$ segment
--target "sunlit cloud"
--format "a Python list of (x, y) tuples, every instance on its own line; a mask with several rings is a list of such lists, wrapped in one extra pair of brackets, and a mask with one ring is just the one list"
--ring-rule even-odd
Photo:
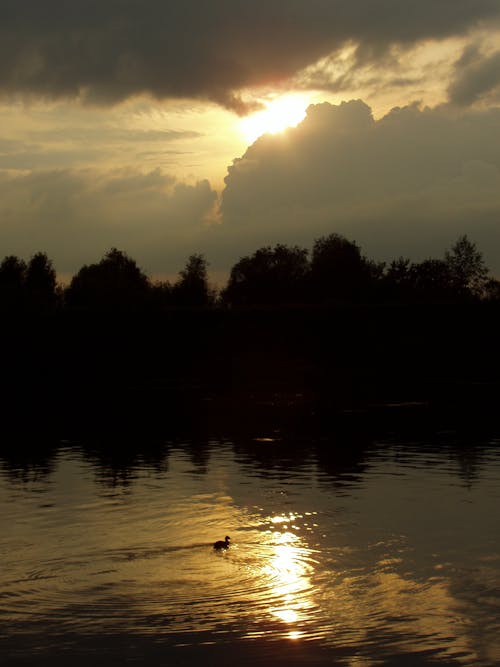
[(307, 96), (295, 94), (296, 95), (286, 95), (265, 103), (265, 108), (240, 120), (240, 129), (248, 143), (253, 143), (256, 139), (264, 134), (276, 134), (282, 132), (288, 128), (297, 126), (306, 116), (306, 110), (309, 103)]
[(449, 105), (441, 105), (433, 109), (414, 104), (396, 108), (377, 120), (367, 104), (359, 100), (336, 105), (326, 103), (310, 106), (306, 118), (295, 128), (289, 129), (285, 142), (279, 137), (268, 136), (256, 142), (229, 167), (221, 202), (221, 229), (239, 245), (240, 255), (262, 246), (283, 242), (310, 246), (314, 238), (334, 231), (357, 241), (369, 256), (386, 261), (401, 255), (418, 260), (440, 255), (460, 234), (468, 234), (484, 249), (486, 262), (496, 275), (500, 272), (499, 235), (500, 193), (500, 109), (458, 109)]

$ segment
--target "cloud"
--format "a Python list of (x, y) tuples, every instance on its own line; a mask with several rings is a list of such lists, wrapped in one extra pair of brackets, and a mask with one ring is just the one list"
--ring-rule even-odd
[[(180, 160), (181, 156), (189, 156), (198, 140), (203, 140), (205, 135), (196, 130), (186, 129), (169, 129), (166, 120), (161, 121), (162, 130), (154, 128), (155, 122), (147, 118), (134, 122), (133, 114), (126, 115), (122, 106), (120, 114), (108, 110), (96, 111), (61, 108), (56, 108), (49, 111), (18, 109), (0, 111), (0, 170), (45, 170), (88, 166), (135, 165), (144, 161), (165, 167), (166, 163)], [(154, 127), (141, 127), (140, 123), (146, 126), (148, 122)]]
[(46, 251), (54, 261), (58, 272), (72, 274), (85, 263), (96, 261), (111, 247), (115, 246), (128, 252), (150, 273), (175, 272), (181, 268), (186, 257), (202, 245), (207, 227), (205, 220), (215, 206), (216, 194), (205, 179), (193, 184), (182, 183), (158, 169), (145, 173), (130, 169), (104, 171), (62, 169), (15, 175), (0, 171), (0, 243), (4, 254), (16, 254), (26, 258), (38, 250)]
[(470, 105), (482, 99), (486, 99), (493, 94), (496, 94), (497, 101), (500, 97), (500, 50), (486, 55), (475, 45), (471, 45), (465, 49), (455, 66), (455, 76), (448, 90), (450, 101), (455, 104), (462, 105)]
[[(75, 127), (65, 128), (63, 134), (60, 127), (42, 131), (41, 130), (28, 132), (28, 136), (34, 140), (51, 141), (56, 143), (69, 141), (90, 143), (105, 142), (109, 144), (114, 143), (138, 142), (145, 143), (167, 143), (198, 138), (203, 136), (201, 132), (184, 130), (142, 130), (120, 129), (111, 127), (95, 125), (91, 127)], [(0, 151), (4, 140), (0, 139)]]
[[(282, 242), (310, 247), (315, 237), (335, 231), (357, 241), (368, 255), (385, 260), (405, 254), (415, 259), (439, 255), (465, 232), (480, 245), (492, 270), (500, 277), (500, 108), (479, 109), (444, 105), (431, 109), (413, 105), (395, 109), (376, 121), (368, 105), (359, 100), (336, 105), (325, 103), (311, 106), (303, 123), (281, 135), (261, 137), (229, 168), (220, 201), (219, 224), (210, 224), (218, 199), (214, 188), (204, 178), (183, 182), (167, 168), (147, 169), (145, 159), (118, 170), (102, 160), (101, 167), (70, 168), (71, 159), (43, 147), (7, 138), (0, 142), (0, 243), (4, 255), (13, 253), (25, 257), (39, 250), (47, 251), (61, 273), (73, 273), (84, 263), (96, 261), (113, 245), (130, 253), (148, 273), (175, 273), (192, 252), (204, 252), (214, 272), (225, 272), (239, 257), (265, 245)], [(155, 133), (151, 137), (154, 147), (164, 139)], [(13, 172), (30, 164), (29, 171)]]
[(53, 98), (68, 97), (99, 104), (111, 104), (144, 92), (157, 98), (186, 97), (212, 100), (242, 113), (249, 109), (239, 93), (242, 88), (282, 81), (349, 43), (357, 44), (357, 59), (361, 63), (382, 57), (392, 44), (409, 45), (421, 40), (463, 34), (477, 26), (500, 17), (498, 0), (422, 0), (418, 2), (398, 0), (283, 0), (213, 0), (207, 3), (194, 0), (93, 0), (3, 0), (0, 30), (0, 91), (5, 95), (18, 94)]
[(370, 107), (358, 100), (336, 106), (327, 103), (311, 106), (303, 123), (281, 135), (261, 137), (229, 168), (220, 208), (227, 251), (239, 241), (240, 255), (262, 245), (278, 242), (310, 244), (320, 235), (336, 231), (357, 240), (369, 255), (387, 259), (404, 254), (415, 259), (440, 255), (461, 233), (468, 233), (484, 250), (492, 268), (500, 275), (500, 108), (458, 111), (450, 106), (422, 109), (416, 105), (395, 109), (379, 120), (374, 120)]

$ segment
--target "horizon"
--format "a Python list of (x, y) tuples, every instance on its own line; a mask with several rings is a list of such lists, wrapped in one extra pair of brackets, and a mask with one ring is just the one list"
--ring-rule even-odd
[[(215, 276), (210, 270), (210, 263), (203, 253), (192, 253), (184, 262), (177, 272), (171, 271), (166, 271), (160, 274), (150, 274), (136, 262), (135, 258), (119, 248), (110, 248), (100, 257), (94, 261), (81, 266), (71, 275), (61, 276), (51, 258), (43, 250), (26, 257), (10, 256), (0, 257), (0, 263), (9, 257), (14, 257), (27, 265), (36, 254), (44, 254), (55, 273), (57, 285), (65, 289), (69, 287), (73, 278), (85, 267), (99, 265), (111, 252), (116, 251), (132, 261), (152, 285), (156, 283), (167, 283), (172, 286), (179, 281), (182, 272), (188, 264), (190, 258), (196, 256), (202, 257), (204, 261), (209, 287), (220, 293), (230, 281), (232, 269), (242, 260), (254, 258), (255, 254), (262, 250), (269, 250), (273, 251), (279, 246), (287, 249), (298, 248), (306, 252), (307, 263), (311, 264), (315, 242), (328, 237), (324, 236), (313, 241), (310, 247), (305, 247), (297, 245), (292, 246), (282, 243), (278, 243), (273, 246), (262, 246), (251, 251), (246, 255), (241, 257), (225, 272)], [(452, 251), (461, 239), (466, 239), (468, 243), (478, 252), (489, 279), (498, 280), (497, 276), (491, 274), (489, 267), (484, 264), (484, 253), (478, 248), (473, 239), (469, 239), (467, 235), (463, 235), (443, 249), (440, 255), (432, 257), (428, 256), (418, 260), (412, 260), (407, 257), (394, 257), (387, 261), (378, 262), (384, 271), (388, 270), (392, 261), (407, 260), (411, 266), (417, 267), (422, 262), (429, 260), (444, 260), (448, 252)], [(343, 239), (358, 247), (362, 258), (368, 262), (377, 260), (366, 255), (354, 239), (347, 239), (339, 235)]]

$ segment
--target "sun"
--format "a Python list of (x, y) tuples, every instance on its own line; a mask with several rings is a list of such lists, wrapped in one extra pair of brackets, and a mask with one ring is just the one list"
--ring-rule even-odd
[(246, 140), (251, 144), (259, 137), (265, 134), (276, 134), (285, 130), (291, 127), (295, 127), (305, 118), (307, 109), (309, 102), (305, 96), (297, 95), (286, 95), (264, 103), (264, 109), (244, 118), (240, 122), (240, 129)]

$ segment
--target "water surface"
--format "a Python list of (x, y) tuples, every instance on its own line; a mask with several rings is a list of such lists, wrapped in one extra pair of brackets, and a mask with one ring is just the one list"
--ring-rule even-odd
[[(202, 660), (218, 664), (459, 665), (500, 665), (500, 449), (496, 440), (457, 446), (452, 442), (417, 443), (379, 442), (353, 451), (340, 443), (287, 442), (271, 435), (245, 443), (234, 441), (160, 443), (143, 455), (116, 447), (108, 454), (69, 442), (50, 451), (46, 458), (4, 457), (0, 473), (0, 646), (8, 664), (87, 664), (90, 658), (100, 664), (170, 664), (197, 664)], [(211, 544), (229, 534), (232, 547), (216, 553)]]

